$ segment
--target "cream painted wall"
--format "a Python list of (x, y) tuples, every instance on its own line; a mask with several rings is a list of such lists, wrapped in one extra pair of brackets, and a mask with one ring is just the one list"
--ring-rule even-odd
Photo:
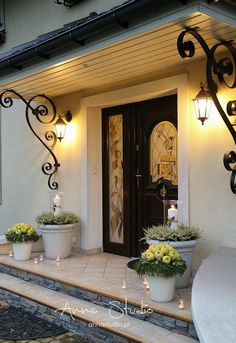
[[(48, 154), (46, 151), (33, 135), (26, 124), (25, 115), (25, 105), (20, 101), (16, 100), (12, 108), (7, 109), (1, 108), (1, 148), (2, 154), (1, 158), (2, 168), (2, 178), (1, 182), (2, 190), (2, 203), (0, 206), (0, 233), (3, 233), (7, 227), (17, 222), (26, 222), (35, 225), (34, 218), (39, 211), (49, 209), (49, 194), (47, 184), (47, 177), (41, 171), (42, 164), (47, 160)], [(35, 122), (33, 124), (37, 131), (42, 133), (42, 128)]]
[(6, 37), (6, 42), (0, 46), (0, 53), (8, 50), (13, 47), (24, 43), (34, 39), (38, 36), (62, 27), (65, 24), (87, 16), (92, 12), (100, 13), (120, 4), (124, 2), (123, 0), (85, 0), (71, 8), (67, 8), (62, 5), (55, 4), (53, 0), (5, 0), (5, 7)]
[[(57, 112), (61, 113), (69, 109), (73, 116), (72, 121), (67, 126), (65, 137), (62, 141), (57, 143), (55, 149), (56, 154), (61, 165), (58, 173), (59, 187), (59, 191), (64, 192), (64, 210), (74, 212), (80, 216), (80, 180), (81, 176), (80, 172), (81, 168), (80, 152), (81, 146), (81, 129), (82, 131), (81, 122), (79, 117), (80, 107), (80, 101), (79, 96), (72, 93), (66, 96), (55, 99), (57, 107)], [(76, 235), (76, 240), (74, 243), (75, 246), (80, 247), (80, 227)]]
[[(2, 203), (0, 206), (0, 234), (5, 232), (6, 228), (17, 222), (27, 222), (37, 227), (34, 218), (40, 211), (50, 211), (50, 200), (48, 184), (48, 177), (42, 173), (41, 169), (43, 162), (50, 161), (48, 152), (34, 136), (31, 132), (25, 120), (25, 105), (19, 100), (15, 100), (13, 107), (7, 109), (1, 108), (1, 139), (2, 161)], [(54, 148), (54, 151), (61, 165), (55, 179), (59, 184), (59, 190), (64, 192), (64, 210), (70, 210), (80, 215), (80, 186), (80, 128), (78, 116), (79, 112), (79, 98), (76, 102), (73, 95), (70, 95), (65, 98), (60, 98), (57, 102), (59, 112), (70, 109), (73, 114), (73, 121), (68, 126), (65, 138), (61, 143), (58, 142)], [(31, 115), (33, 126), (40, 137), (44, 137), (46, 129), (54, 129), (53, 125), (42, 125)], [(80, 230), (78, 230), (76, 239), (75, 246), (80, 246)]]

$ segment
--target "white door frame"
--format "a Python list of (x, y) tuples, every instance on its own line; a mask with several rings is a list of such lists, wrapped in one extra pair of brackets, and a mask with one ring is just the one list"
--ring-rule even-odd
[(178, 198), (183, 200), (183, 216), (184, 222), (189, 223), (189, 162), (188, 164), (189, 149), (188, 145), (189, 139), (189, 82), (187, 73), (179, 75), (145, 83), (138, 85), (96, 95), (88, 97), (81, 98), (80, 109), (80, 132), (81, 136), (80, 163), (81, 172), (80, 187), (80, 202), (81, 206), (80, 210), (81, 222), (81, 250), (93, 253), (102, 248), (103, 244), (102, 233), (103, 233), (102, 220), (102, 151), (101, 108), (142, 101), (167, 95), (176, 93), (178, 104)]

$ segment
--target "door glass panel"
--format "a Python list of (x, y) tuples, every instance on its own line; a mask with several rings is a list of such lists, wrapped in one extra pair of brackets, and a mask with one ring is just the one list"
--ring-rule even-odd
[(159, 178), (164, 178), (170, 181), (175, 185), (179, 184), (178, 183), (178, 177), (177, 173), (178, 169), (177, 162), (177, 131), (175, 126), (171, 122), (167, 121), (162, 121), (154, 127), (150, 136), (150, 170), (151, 182), (156, 182)]
[(109, 135), (108, 140), (109, 162), (109, 220), (110, 224), (109, 233), (110, 241), (114, 243), (124, 244), (123, 221), (123, 118), (121, 114), (117, 115), (109, 116)]

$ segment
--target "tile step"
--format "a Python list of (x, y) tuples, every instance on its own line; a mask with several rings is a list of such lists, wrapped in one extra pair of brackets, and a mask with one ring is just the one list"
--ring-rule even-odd
[[(196, 332), (193, 324), (191, 320), (183, 316), (181, 312), (175, 313), (170, 313), (159, 311), (156, 309), (147, 305), (141, 311), (141, 303), (136, 303), (130, 302), (124, 295), (121, 299), (110, 294), (104, 294), (98, 289), (88, 289), (84, 287), (63, 282), (56, 279), (49, 278), (44, 275), (35, 274), (21, 268), (17, 268), (15, 263), (13, 260), (14, 266), (10, 265), (3, 261), (0, 261), (0, 272), (14, 276), (29, 283), (39, 285), (47, 289), (53, 290), (93, 304), (98, 305), (104, 308), (108, 311), (112, 307), (113, 310), (119, 312), (128, 306), (127, 313), (132, 317), (140, 320), (141, 324), (144, 322), (148, 322), (156, 326), (164, 328), (177, 333), (195, 338), (197, 338)], [(117, 301), (119, 305), (115, 306)], [(150, 314), (149, 308), (151, 308), (151, 312)], [(138, 309), (140, 313), (136, 313)]]
[(57, 291), (46, 288), (4, 273), (0, 273), (0, 298), (2, 298), (14, 306), (19, 306), (40, 316), (61, 325), (66, 328), (90, 339), (95, 342), (119, 342), (126, 343), (131, 342), (154, 343), (160, 342), (161, 343), (190, 343), (196, 342), (194, 339), (171, 332), (165, 329), (144, 321), (132, 317), (121, 312), (119, 312), (73, 297)]

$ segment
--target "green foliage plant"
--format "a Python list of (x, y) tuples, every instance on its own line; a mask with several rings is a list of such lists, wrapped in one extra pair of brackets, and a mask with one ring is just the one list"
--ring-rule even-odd
[(55, 214), (51, 212), (42, 212), (42, 213), (38, 215), (35, 219), (35, 220), (38, 224), (49, 225), (62, 225), (78, 223), (79, 221), (79, 217), (73, 213), (71, 212), (62, 212), (57, 215), (53, 215)]
[(166, 241), (172, 242), (183, 241), (187, 241), (199, 239), (201, 236), (201, 232), (199, 228), (194, 226), (188, 226), (184, 224), (179, 224), (177, 229), (173, 229), (168, 225), (163, 225), (153, 226), (146, 229), (144, 229), (144, 237), (141, 239), (147, 241), (151, 240)]
[(142, 253), (140, 260), (134, 264), (135, 269), (140, 276), (144, 275), (153, 276), (159, 276), (168, 278), (174, 276), (178, 274), (182, 275), (186, 269), (186, 262), (182, 258), (178, 251), (169, 245), (167, 244), (156, 244), (154, 245), (150, 245), (148, 249)]
[(6, 234), (5, 233), (7, 241), (14, 243), (34, 242), (36, 242), (39, 238), (39, 236), (37, 234), (36, 229), (31, 226), (31, 225), (24, 223), (17, 223), (7, 229)]

